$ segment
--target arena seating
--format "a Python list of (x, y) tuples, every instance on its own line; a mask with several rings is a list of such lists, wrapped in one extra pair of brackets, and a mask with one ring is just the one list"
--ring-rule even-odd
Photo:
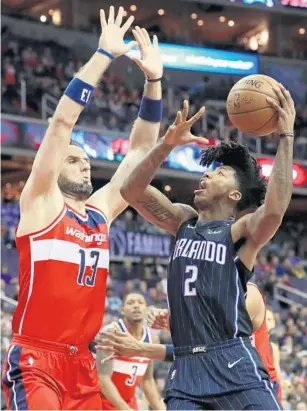
[[(42, 97), (46, 92), (58, 100), (66, 87), (68, 80), (83, 66), (84, 62), (79, 60), (71, 51), (53, 42), (47, 44), (32, 40), (17, 38), (8, 32), (2, 42), (3, 55), (2, 66), (2, 112), (19, 114), (40, 118)], [(129, 84), (125, 79), (112, 75), (112, 71), (105, 75), (100, 85), (96, 90), (90, 105), (84, 111), (78, 120), (80, 125), (103, 128), (103, 129), (124, 132), (130, 129), (132, 121), (136, 118), (142, 92), (142, 87), (134, 84), (129, 77)], [(164, 117), (161, 134), (173, 120), (184, 98), (189, 98), (192, 112), (197, 111), (206, 100), (225, 101), (229, 90), (237, 79), (230, 76), (217, 80), (214, 76), (206, 75), (202, 81), (189, 88), (183, 85), (171, 91), (172, 99), (164, 98)], [(297, 105), (296, 133), (302, 137), (296, 142), (295, 155), (302, 160), (307, 158), (306, 142), (307, 130), (307, 112), (306, 107)], [(194, 126), (193, 134), (204, 135), (208, 137), (223, 140), (224, 136), (218, 131), (217, 120), (214, 115), (214, 110), (208, 110), (208, 128), (204, 130), (204, 125), (200, 122)], [(27, 103), (26, 112), (21, 112), (20, 99), (20, 79), (25, 80), (27, 89)], [(271, 154), (276, 151), (276, 142), (273, 137), (262, 143), (262, 153)], [(225, 118), (225, 124), (228, 125), (230, 138), (236, 138), (224, 109), (215, 114), (222, 114)], [(286, 87), (291, 77), (285, 77)], [(165, 84), (165, 95), (169, 85)], [(274, 77), (274, 70), (270, 74)]]

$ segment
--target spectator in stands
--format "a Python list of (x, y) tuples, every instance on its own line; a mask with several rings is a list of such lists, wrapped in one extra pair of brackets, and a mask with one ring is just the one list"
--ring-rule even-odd
[(122, 301), (118, 295), (117, 296), (113, 288), (114, 287), (108, 287), (107, 289), (106, 308), (107, 311), (115, 315), (119, 315), (120, 311), (120, 306), (121, 308)]

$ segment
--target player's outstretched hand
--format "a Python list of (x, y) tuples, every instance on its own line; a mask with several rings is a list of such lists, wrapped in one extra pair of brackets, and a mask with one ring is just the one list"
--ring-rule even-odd
[(184, 100), (182, 112), (178, 111), (175, 121), (168, 129), (163, 139), (165, 144), (175, 147), (178, 146), (194, 143), (202, 144), (203, 145), (208, 143), (208, 139), (201, 137), (197, 137), (191, 134), (191, 127), (204, 115), (205, 111), (205, 107), (203, 107), (193, 116), (189, 120), (187, 119), (189, 111), (189, 102), (186, 100)]
[(278, 115), (277, 134), (288, 133), (293, 133), (296, 114), (294, 102), (289, 91), (282, 85), (280, 83), (280, 87), (274, 87), (274, 90), (279, 97), (280, 105), (274, 100), (268, 97), (267, 102), (277, 111)]
[(154, 307), (152, 308), (151, 308), (148, 315), (147, 322), (149, 327), (155, 329), (165, 329), (169, 330), (169, 314), (167, 309), (159, 309)]
[[(97, 343), (96, 348), (99, 351), (110, 352), (111, 356), (107, 357), (109, 359), (115, 356), (124, 356), (126, 357), (141, 356), (142, 352), (142, 347), (139, 341), (137, 340), (130, 334), (121, 332), (117, 330), (114, 330), (110, 332), (105, 331), (101, 331), (96, 339)], [(104, 363), (107, 360), (103, 360)]]
[(131, 48), (138, 44), (136, 41), (132, 41), (127, 44), (124, 41), (124, 36), (130, 27), (134, 20), (134, 16), (130, 16), (126, 22), (122, 25), (124, 14), (124, 8), (120, 7), (117, 15), (115, 18), (115, 11), (114, 6), (110, 6), (108, 19), (106, 19), (106, 15), (103, 9), (100, 10), (100, 17), (102, 32), (101, 36), (99, 40), (99, 47), (110, 53), (115, 57), (117, 57), (127, 53)]
[(134, 36), (138, 44), (140, 51), (141, 55), (141, 59), (134, 57), (131, 58), (140, 68), (145, 74), (147, 78), (154, 79), (158, 79), (162, 77), (163, 73), (163, 65), (161, 56), (158, 44), (158, 38), (154, 34), (152, 42), (148, 33), (146, 29), (136, 26), (134, 30), (132, 30)]

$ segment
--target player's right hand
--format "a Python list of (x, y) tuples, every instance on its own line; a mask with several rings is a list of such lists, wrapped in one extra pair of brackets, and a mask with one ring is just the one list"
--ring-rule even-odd
[(153, 307), (152, 307), (149, 312), (148, 316), (147, 321), (149, 327), (155, 329), (165, 329), (169, 330), (169, 314), (167, 309), (160, 309)]
[(267, 97), (267, 102), (277, 111), (278, 115), (277, 132), (278, 134), (287, 133), (293, 133), (294, 129), (294, 125), (296, 116), (296, 112), (294, 102), (289, 91), (282, 85), (280, 83), (280, 87), (274, 87), (275, 92), (279, 99), (280, 105), (270, 97)]
[(197, 137), (191, 134), (191, 127), (204, 115), (205, 111), (205, 107), (203, 107), (193, 116), (189, 120), (187, 119), (189, 111), (189, 102), (186, 100), (184, 100), (183, 108), (182, 112), (178, 111), (175, 121), (168, 129), (164, 137), (162, 137), (162, 141), (167, 145), (174, 147), (193, 143), (197, 143), (203, 145), (209, 142), (206, 138), (201, 137)]
[(124, 15), (124, 8), (120, 7), (117, 15), (115, 18), (115, 11), (114, 6), (110, 6), (108, 20), (106, 18), (105, 12), (102, 8), (100, 11), (100, 19), (102, 31), (99, 41), (99, 48), (101, 48), (113, 55), (115, 57), (117, 57), (127, 53), (131, 48), (138, 44), (136, 41), (132, 41), (126, 44), (124, 41), (124, 36), (130, 27), (134, 20), (134, 16), (130, 16), (126, 22), (122, 26), (122, 22)]

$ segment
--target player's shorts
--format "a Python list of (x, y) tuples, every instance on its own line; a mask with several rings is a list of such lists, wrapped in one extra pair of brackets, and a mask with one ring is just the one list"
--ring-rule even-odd
[(7, 353), (3, 369), (2, 379), (8, 410), (62, 410), (101, 410), (101, 391), (95, 361), (87, 346), (73, 346), (35, 339), (20, 335), (14, 335)]
[[(104, 410), (116, 410), (116, 406), (115, 408), (106, 398), (102, 398), (102, 404), (101, 409)], [(137, 399), (138, 398), (134, 397), (129, 401), (126, 401), (129, 406), (129, 408), (134, 410), (138, 410), (138, 406)]]
[(166, 393), (166, 399), (167, 409), (172, 410), (212, 409), (220, 410), (224, 409), (251, 410), (277, 410), (281, 408), (272, 390), (272, 384), (257, 351), (251, 345), (249, 339), (236, 338), (232, 340), (221, 342), (206, 346), (193, 346), (174, 349), (175, 360), (170, 369)]

